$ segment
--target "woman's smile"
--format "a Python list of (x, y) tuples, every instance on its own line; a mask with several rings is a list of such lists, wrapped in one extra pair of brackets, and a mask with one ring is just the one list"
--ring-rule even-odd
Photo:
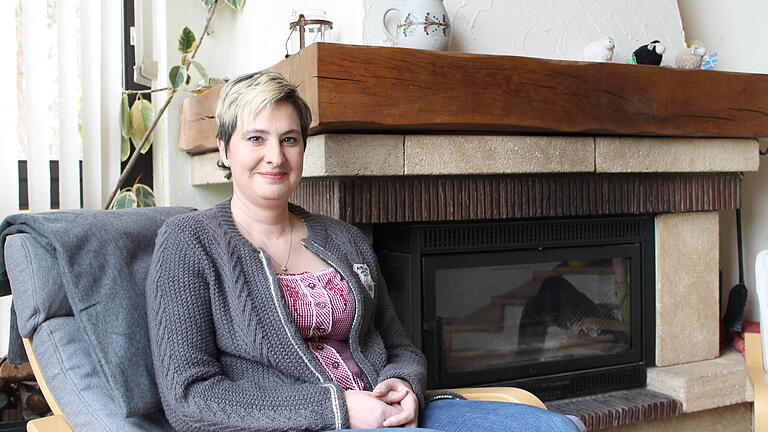
[(259, 172), (258, 174), (262, 177), (269, 180), (281, 180), (288, 174), (285, 172)]

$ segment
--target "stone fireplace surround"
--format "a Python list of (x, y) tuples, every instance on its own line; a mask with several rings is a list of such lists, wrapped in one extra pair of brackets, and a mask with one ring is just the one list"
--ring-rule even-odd
[[(304, 181), (293, 200), (313, 211), (332, 215), (357, 225), (369, 233), (371, 223), (440, 220), (466, 220), (626, 214), (654, 214), (656, 258), (656, 366), (648, 370), (647, 389), (670, 395), (682, 402), (683, 416), (624, 426), (609, 430), (653, 430), (656, 423), (682, 430), (699, 430), (698, 422), (722, 421), (727, 430), (750, 431), (751, 411), (745, 403), (753, 399), (741, 356), (733, 351), (719, 352), (719, 212), (740, 206), (740, 172), (758, 170), (758, 142), (752, 139), (633, 137), (597, 137), (494, 135), (395, 135), (327, 134), (310, 137), (305, 158)], [(196, 185), (223, 183), (221, 172), (216, 169), (217, 153), (192, 156), (192, 182)], [(592, 425), (596, 429), (643, 419), (610, 418)]]

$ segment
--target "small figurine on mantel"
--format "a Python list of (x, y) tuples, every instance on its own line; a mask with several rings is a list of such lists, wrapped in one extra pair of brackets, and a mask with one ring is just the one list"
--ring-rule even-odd
[(713, 70), (717, 64), (719, 57), (717, 52), (716, 52), (705, 55), (702, 62), (701, 67), (702, 70)]
[(612, 61), (615, 45), (614, 41), (610, 36), (593, 41), (584, 48), (583, 53), (584, 60), (588, 61), (603, 62), (610, 62)]
[(689, 48), (679, 52), (676, 57), (674, 63), (675, 67), (683, 69), (700, 69), (703, 58), (706, 54), (706, 50), (700, 43), (692, 43)]
[(655, 40), (648, 44), (641, 46), (634, 51), (630, 62), (631, 64), (654, 65), (661, 65), (662, 57), (666, 49), (660, 42), (659, 40)]

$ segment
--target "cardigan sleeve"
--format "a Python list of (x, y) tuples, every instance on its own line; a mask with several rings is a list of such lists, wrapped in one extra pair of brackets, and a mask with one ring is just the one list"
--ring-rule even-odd
[(146, 290), (150, 336), (156, 379), (166, 415), (176, 430), (185, 431), (225, 430), (232, 431), (261, 430), (265, 431), (306, 430), (318, 431), (345, 428), (348, 424), (347, 411), (342, 390), (334, 383), (304, 383), (292, 385), (264, 384), (252, 379), (234, 380), (227, 376), (220, 361), (216, 337), (217, 329), (211, 299), (216, 287), (226, 275), (217, 274), (211, 258), (200, 245), (200, 234), (166, 224), (158, 236)]

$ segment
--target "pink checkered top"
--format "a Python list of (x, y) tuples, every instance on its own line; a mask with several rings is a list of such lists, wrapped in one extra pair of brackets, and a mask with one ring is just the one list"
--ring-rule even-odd
[(335, 269), (330, 268), (317, 273), (278, 274), (278, 282), (290, 313), (299, 333), (314, 356), (334, 381), (345, 390), (364, 390), (365, 386), (361, 378), (362, 372), (352, 355), (349, 346), (349, 336), (355, 311), (355, 301), (349, 285)]

